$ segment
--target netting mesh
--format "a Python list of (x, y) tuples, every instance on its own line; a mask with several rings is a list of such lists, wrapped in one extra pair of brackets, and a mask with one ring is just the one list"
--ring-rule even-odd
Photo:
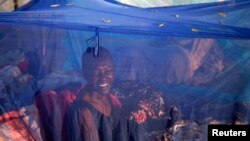
[[(51, 6), (52, 2), (42, 1), (37, 3), (26, 11), (21, 11), (10, 13), (1, 13), (0, 22), (0, 102), (0, 140), (28, 140), (61, 141), (81, 140), (96, 141), (127, 140), (131, 141), (164, 140), (207, 140), (207, 124), (250, 124), (250, 112), (249, 81), (250, 77), (249, 24), (247, 17), (249, 6), (249, 1), (235, 1), (225, 4), (221, 3), (193, 5), (167, 8), (162, 7), (152, 12), (157, 16), (146, 15), (153, 9), (139, 9), (132, 7), (124, 8), (132, 11), (125, 14), (117, 14), (124, 9), (108, 2), (94, 1), (55, 1), (62, 5), (55, 8)], [(99, 10), (93, 4), (102, 5)], [(139, 18), (138, 22), (128, 20)], [(165, 11), (157, 17), (159, 11)], [(99, 12), (99, 16), (91, 17)], [(214, 12), (208, 13), (208, 8)], [(181, 15), (187, 12), (183, 19)], [(132, 13), (136, 10), (140, 13)]]

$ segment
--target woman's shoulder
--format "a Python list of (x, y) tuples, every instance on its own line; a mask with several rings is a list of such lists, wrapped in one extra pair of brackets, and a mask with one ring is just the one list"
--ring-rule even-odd
[(112, 105), (117, 108), (122, 109), (122, 105), (120, 101), (116, 95), (112, 94), (110, 94), (110, 100)]

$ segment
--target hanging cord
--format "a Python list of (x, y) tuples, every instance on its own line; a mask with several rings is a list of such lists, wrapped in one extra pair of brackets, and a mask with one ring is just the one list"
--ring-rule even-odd
[(96, 43), (97, 43), (95, 47), (95, 52), (94, 53), (95, 57), (99, 57), (98, 58), (100, 57), (100, 53), (99, 40), (99, 28), (96, 28), (95, 34), (96, 32), (95, 36), (96, 34)]
[(88, 39), (86, 41), (88, 45), (87, 52), (92, 53), (94, 57), (99, 58), (100, 56), (100, 47), (99, 34), (99, 30), (97, 27), (95, 31), (95, 36)]

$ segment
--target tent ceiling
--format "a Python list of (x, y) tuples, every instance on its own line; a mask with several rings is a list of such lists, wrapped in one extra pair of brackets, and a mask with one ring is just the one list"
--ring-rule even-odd
[(168, 36), (203, 37), (233, 38), (250, 39), (250, 29), (242, 27), (234, 26), (232, 21), (227, 22), (227, 18), (225, 15), (235, 11), (244, 10), (249, 10), (250, 6), (250, 1), (245, 0), (237, 1), (203, 4), (199, 4), (182, 6), (153, 8), (146, 9), (126, 6), (98, 0), (74, 0), (50, 1), (47, 0), (43, 1), (39, 1), (33, 6), (23, 11), (19, 11), (11, 13), (1, 13), (0, 22), (14, 23), (31, 25), (59, 27), (86, 30), (92, 30), (94, 31), (98, 28), (100, 32), (110, 32), (127, 33), (138, 34), (159, 35)]

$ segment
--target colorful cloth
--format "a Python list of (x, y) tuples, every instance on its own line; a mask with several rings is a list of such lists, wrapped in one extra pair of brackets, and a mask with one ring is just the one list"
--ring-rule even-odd
[(123, 105), (125, 112), (130, 120), (133, 120), (139, 124), (143, 123), (144, 122), (148, 119), (160, 119), (165, 117), (166, 116), (164, 99), (163, 98), (163, 93), (158, 90), (155, 89), (151, 86), (147, 84), (142, 84), (130, 81), (126, 81), (128, 82), (123, 82), (117, 86), (115, 87), (117, 97), (120, 99)]
[(123, 82), (115, 86), (115, 88), (116, 94), (121, 101), (123, 108), (123, 110), (126, 115), (126, 117), (128, 121), (128, 137), (130, 141), (151, 141), (152, 138), (151, 133), (155, 131), (164, 130), (166, 129), (168, 120), (168, 117), (166, 113), (166, 106), (163, 97), (163, 93), (160, 91), (147, 84), (143, 84), (135, 82), (129, 81), (125, 82)]

